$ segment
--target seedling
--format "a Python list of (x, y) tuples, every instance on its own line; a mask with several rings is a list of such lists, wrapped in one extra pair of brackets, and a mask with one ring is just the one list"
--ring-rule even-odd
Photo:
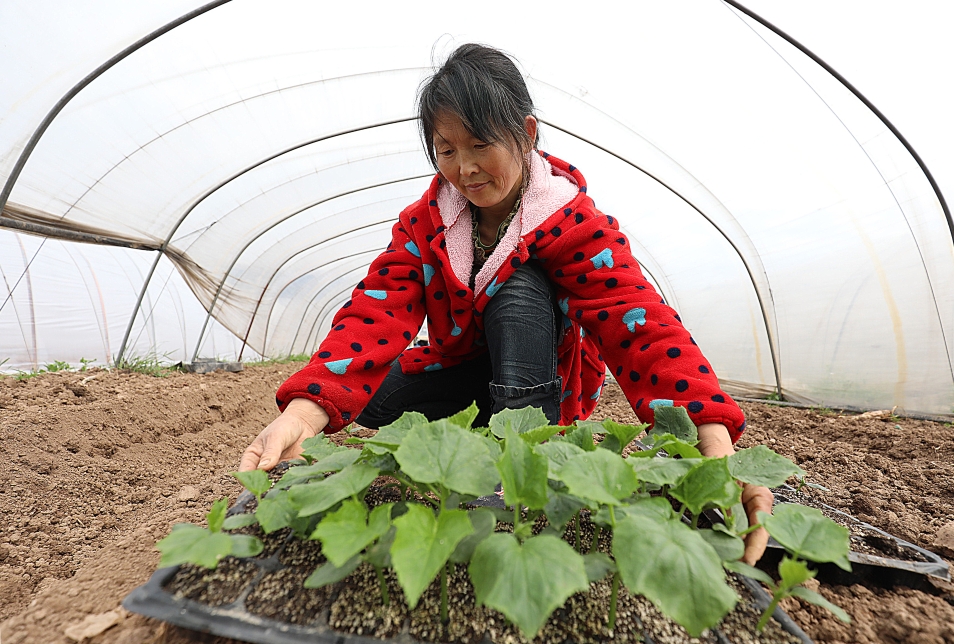
[[(805, 473), (793, 463), (762, 446), (743, 450), (728, 458), (706, 458), (697, 450), (697, 433), (684, 408), (662, 407), (655, 410), (655, 427), (642, 440), (642, 450), (621, 456), (646, 426), (583, 422), (567, 427), (550, 426), (539, 409), (506, 410), (492, 417), (488, 428), (471, 427), (478, 411), (475, 405), (449, 418), (431, 422), (412, 411), (367, 439), (348, 438), (358, 449), (336, 446), (323, 436), (305, 441), (301, 464), (292, 465), (273, 488), (264, 472), (247, 472), (234, 475), (259, 499), (255, 515), (239, 515), (226, 521), (226, 528), (258, 522), (265, 532), (289, 525), (300, 538), (320, 541), (326, 560), (304, 583), (312, 588), (343, 580), (364, 562), (374, 566), (380, 584), (382, 603), (390, 602), (384, 572), (393, 570), (411, 609), (436, 579), (441, 587), (441, 620), (447, 622), (447, 579), (454, 564), (465, 564), (478, 602), (501, 612), (529, 638), (538, 633), (554, 610), (590, 584), (612, 576), (607, 628), (614, 629), (619, 586), (646, 597), (693, 636), (717, 624), (737, 603), (737, 593), (727, 584), (723, 567), (757, 576), (740, 562), (744, 549), (742, 537), (752, 530), (741, 504), (738, 481), (773, 487)], [(792, 561), (831, 561), (847, 567), (848, 543), (835, 524), (825, 517), (783, 507), (773, 516), (763, 515), (759, 520), (790, 553)], [(364, 497), (379, 474), (396, 479), (401, 501), (368, 508)], [(787, 564), (780, 583), (770, 586), (774, 592), (816, 599), (801, 585), (798, 565)], [(225, 548), (182, 548), (162, 561), (215, 563)], [(508, 510), (468, 509), (468, 502), (492, 492), (501, 481)], [(212, 510), (209, 531), (192, 525), (195, 541), (224, 543), (212, 525), (223, 525)], [(580, 552), (581, 511), (587, 510), (595, 531), (586, 555)], [(721, 510), (727, 523), (700, 529), (700, 516), (713, 507)], [(611, 533), (611, 552), (599, 552), (600, 534)], [(561, 537), (572, 520), (575, 548)], [(179, 527), (159, 547), (169, 549), (168, 540), (184, 540)], [(548, 527), (533, 535), (534, 522), (545, 516)], [(512, 524), (512, 532), (494, 532), (497, 521)], [(593, 431), (605, 435), (599, 446), (593, 440)]]
[(246, 535), (230, 535), (222, 532), (228, 504), (228, 498), (222, 498), (214, 503), (207, 516), (208, 528), (202, 528), (193, 524), (181, 523), (174, 525), (172, 533), (156, 544), (161, 553), (160, 567), (165, 567), (191, 563), (211, 569), (215, 568), (220, 560), (229, 555), (240, 558), (256, 556), (263, 550), (263, 544), (259, 539)]

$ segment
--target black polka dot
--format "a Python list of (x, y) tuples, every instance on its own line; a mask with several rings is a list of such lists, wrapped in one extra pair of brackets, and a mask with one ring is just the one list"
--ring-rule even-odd
[(605, 286), (609, 288), (613, 288), (617, 286), (619, 281), (615, 278), (609, 278), (604, 282)]
[(373, 368), (374, 366), (374, 361), (372, 360), (367, 360), (364, 365), (364, 370), (369, 370)]
[(562, 230), (558, 227), (554, 227), (551, 231), (551, 233), (554, 237), (558, 237), (562, 234)]
[(345, 327), (345, 325), (343, 324), (339, 324), (334, 327), (333, 330), (338, 331), (340, 331), (344, 329)]
[(592, 236), (593, 239), (598, 239), (603, 237), (605, 233), (601, 230), (597, 230)]
[(436, 228), (436, 232), (439, 233), (443, 232), (445, 230), (445, 226), (441, 225)]
[(708, 367), (704, 365), (700, 365), (698, 369), (701, 373), (705, 374), (709, 374), (711, 372), (710, 371)]
[(640, 347), (640, 351), (644, 351), (648, 350), (651, 346), (651, 344), (646, 344)]
[(537, 230), (535, 234), (535, 236), (537, 240), (541, 240), (545, 235), (544, 231), (538, 230)]
[(521, 265), (521, 261), (519, 257), (513, 257), (510, 262), (512, 267), (517, 268)]
[(696, 345), (697, 344), (695, 340), (691, 337), (690, 338), (690, 342), (694, 345)]
[(322, 351), (318, 353), (318, 357), (321, 358), (328, 358), (332, 356), (331, 352), (327, 351)]
[(620, 245), (624, 245), (626, 244), (626, 240), (624, 237), (620, 237), (616, 239), (616, 242), (620, 244)]
[(454, 314), (457, 315), (462, 315), (465, 313), (465, 309), (461, 309), (457, 308), (459, 309), (454, 309)]
[(563, 277), (564, 275), (564, 271), (563, 273), (562, 269), (556, 269), (555, 274), (556, 277)]
[(611, 216), (607, 216), (607, 222), (611, 225), (613, 225), (615, 221), (613, 217)]
[(357, 284), (357, 288), (360, 289), (365, 289), (366, 287), (364, 281), (362, 280)]
[(682, 380), (678, 380), (675, 384), (676, 391), (681, 393), (686, 391), (689, 387), (689, 382), (683, 379)]
[(409, 312), (409, 313), (413, 311), (413, 306), (412, 304), (408, 304), (406, 307), (407, 312)]
[(419, 277), (417, 271), (413, 269), (409, 271), (408, 275), (409, 279), (415, 280)]
[(711, 400), (718, 403), (725, 403), (725, 397), (720, 394), (716, 394), (711, 397)]
[(585, 186), (581, 186), (579, 190), (581, 192), (586, 193), (587, 191), (587, 187)]
[(681, 350), (676, 347), (672, 347), (667, 350), (667, 356), (674, 359), (679, 357), (681, 354)]
[(621, 375), (622, 371), (622, 366), (618, 366), (616, 369), (615, 374), (617, 377)]
[(458, 297), (464, 297), (467, 295), (467, 291), (462, 289), (455, 292)]
[(307, 388), (308, 393), (316, 396), (320, 394), (321, 390), (321, 386), (316, 383), (310, 383)]
[(349, 308), (352, 304), (352, 300), (348, 300), (342, 307), (343, 309), (345, 308)]
[(584, 259), (585, 255), (581, 252), (578, 252), (574, 254), (573, 259), (576, 261), (580, 261)]
[(577, 213), (575, 217), (575, 222), (578, 224), (582, 223), (584, 219), (584, 217), (582, 213)]
[(584, 284), (588, 281), (586, 275), (582, 275), (582, 274), (577, 277), (576, 281), (580, 284)]
[(691, 401), (687, 406), (688, 411), (692, 413), (699, 413), (704, 410), (704, 406), (702, 402), (696, 401)]
[(679, 315), (677, 314), (675, 314), (674, 317), (676, 320), (681, 322), (681, 319)]
[(602, 310), (598, 312), (597, 316), (600, 321), (604, 321), (608, 319), (609, 315), (608, 311)]
[(371, 318), (364, 318), (363, 321), (364, 324), (369, 325), (374, 324), (374, 320)]
[(388, 275), (389, 271), (389, 269), (387, 268), (383, 268), (379, 270), (378, 273), (380, 276), (384, 276)]
[(428, 243), (434, 240), (434, 235), (429, 234), (427, 235), (426, 236), (426, 240)]
[(282, 403), (281, 399), (276, 396), (275, 401), (276, 401), (276, 405), (280, 407), (284, 403)]
[(623, 340), (620, 345), (621, 347), (625, 349), (630, 347), (631, 345), (631, 341), (629, 340)]
[(383, 338), (381, 339), (380, 339), (376, 342), (380, 345), (386, 345), (388, 344), (388, 340)]
[(370, 386), (367, 384), (363, 384), (362, 388), (366, 393), (370, 395), (372, 394), (372, 390)]
[(430, 349), (426, 347), (424, 347), (422, 353), (426, 355), (431, 353)]
[(435, 341), (438, 346), (442, 346), (443, 342), (444, 341), (440, 338), (435, 338)]
[(386, 315), (387, 315), (390, 317), (394, 318), (394, 316), (393, 312), (389, 311), (385, 311)]
[(403, 331), (403, 336), (406, 340), (410, 341), (412, 336), (410, 332), (406, 331), (404, 333)]
[(656, 374), (652, 374), (654, 375), (651, 375), (651, 382), (653, 385), (657, 385), (658, 383), (658, 377)]
[(635, 408), (638, 409), (640, 408), (643, 402), (643, 398), (640, 398), (635, 405)]
[(362, 350), (362, 346), (358, 343), (357, 344), (356, 342), (351, 344), (351, 349), (355, 351), (355, 352), (359, 352)]
[(579, 309), (575, 311), (575, 318), (579, 320), (580, 319), (582, 318), (583, 312), (583, 311)]
[(422, 359), (418, 358), (416, 358), (412, 361), (415, 363), (419, 363), (422, 362)]
[(443, 299), (444, 295), (445, 294), (441, 291), (436, 291), (433, 295), (433, 296), (435, 300), (439, 300)]
[(641, 376), (638, 372), (630, 370), (629, 376), (630, 380), (634, 382), (638, 382), (639, 381)]
[(344, 422), (350, 422), (351, 417), (351, 413), (349, 412), (342, 412), (341, 415)]
[(571, 208), (565, 208), (564, 211), (564, 215), (567, 216), (573, 213)]
[(347, 386), (343, 385), (341, 385), (342, 389), (347, 392), (350, 393), (352, 392), (351, 388)]
[(568, 168), (569, 172), (573, 173), (576, 169), (575, 166), (571, 165), (569, 165)]

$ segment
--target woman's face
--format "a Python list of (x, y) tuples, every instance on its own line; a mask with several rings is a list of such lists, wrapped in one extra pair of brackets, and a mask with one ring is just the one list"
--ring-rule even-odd
[[(512, 207), (522, 184), (523, 173), (522, 152), (501, 142), (487, 143), (473, 137), (457, 116), (443, 112), (436, 121), (433, 143), (440, 173), (462, 193), (466, 198), (484, 213), (493, 216), (506, 216)], [(524, 122), (533, 141), (536, 133), (536, 120), (531, 116), (527, 116)]]

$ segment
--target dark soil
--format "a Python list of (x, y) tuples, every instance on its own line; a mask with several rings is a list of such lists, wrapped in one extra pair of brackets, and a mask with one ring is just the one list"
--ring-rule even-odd
[[(124, 596), (148, 579), (160, 560), (154, 545), (178, 521), (201, 523), (213, 500), (226, 496), (234, 500), (242, 489), (228, 473), (237, 467), (242, 450), (275, 415), (274, 391), (299, 365), (248, 366), (243, 373), (171, 374), (166, 378), (107, 371), (49, 373), (23, 381), (0, 377), (0, 517), (0, 637), (5, 644), (38, 643), (68, 644), (65, 629), (89, 617), (117, 610)], [(740, 447), (763, 443), (794, 460), (831, 492), (810, 491), (812, 497), (931, 551), (939, 530), (954, 521), (954, 426), (926, 421), (841, 414), (743, 403), (749, 422)], [(852, 625), (843, 625), (825, 611), (788, 599), (784, 607), (818, 643), (954, 643), (954, 590), (941, 589), (933, 593), (903, 588), (886, 589), (869, 585), (833, 586), (818, 584), (818, 591), (847, 610), (853, 617)], [(227, 644), (228, 640), (197, 634), (134, 615), (121, 615), (119, 623), (89, 640), (90, 644), (177, 644), (200, 641)], [(607, 385), (594, 418), (612, 417), (620, 422), (635, 422), (635, 415), (615, 385)]]

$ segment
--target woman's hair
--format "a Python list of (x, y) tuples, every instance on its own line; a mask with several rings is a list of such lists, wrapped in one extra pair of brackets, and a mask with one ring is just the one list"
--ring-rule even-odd
[(479, 44), (465, 44), (458, 47), (433, 75), (423, 83), (418, 92), (417, 103), (420, 133), (425, 150), (433, 167), (438, 169), (433, 140), (437, 119), (442, 112), (456, 115), (471, 135), (487, 143), (502, 143), (521, 151), (535, 148), (537, 141), (531, 140), (525, 129), (525, 117), (534, 114), (534, 107), (522, 75), (511, 58), (499, 50)]

